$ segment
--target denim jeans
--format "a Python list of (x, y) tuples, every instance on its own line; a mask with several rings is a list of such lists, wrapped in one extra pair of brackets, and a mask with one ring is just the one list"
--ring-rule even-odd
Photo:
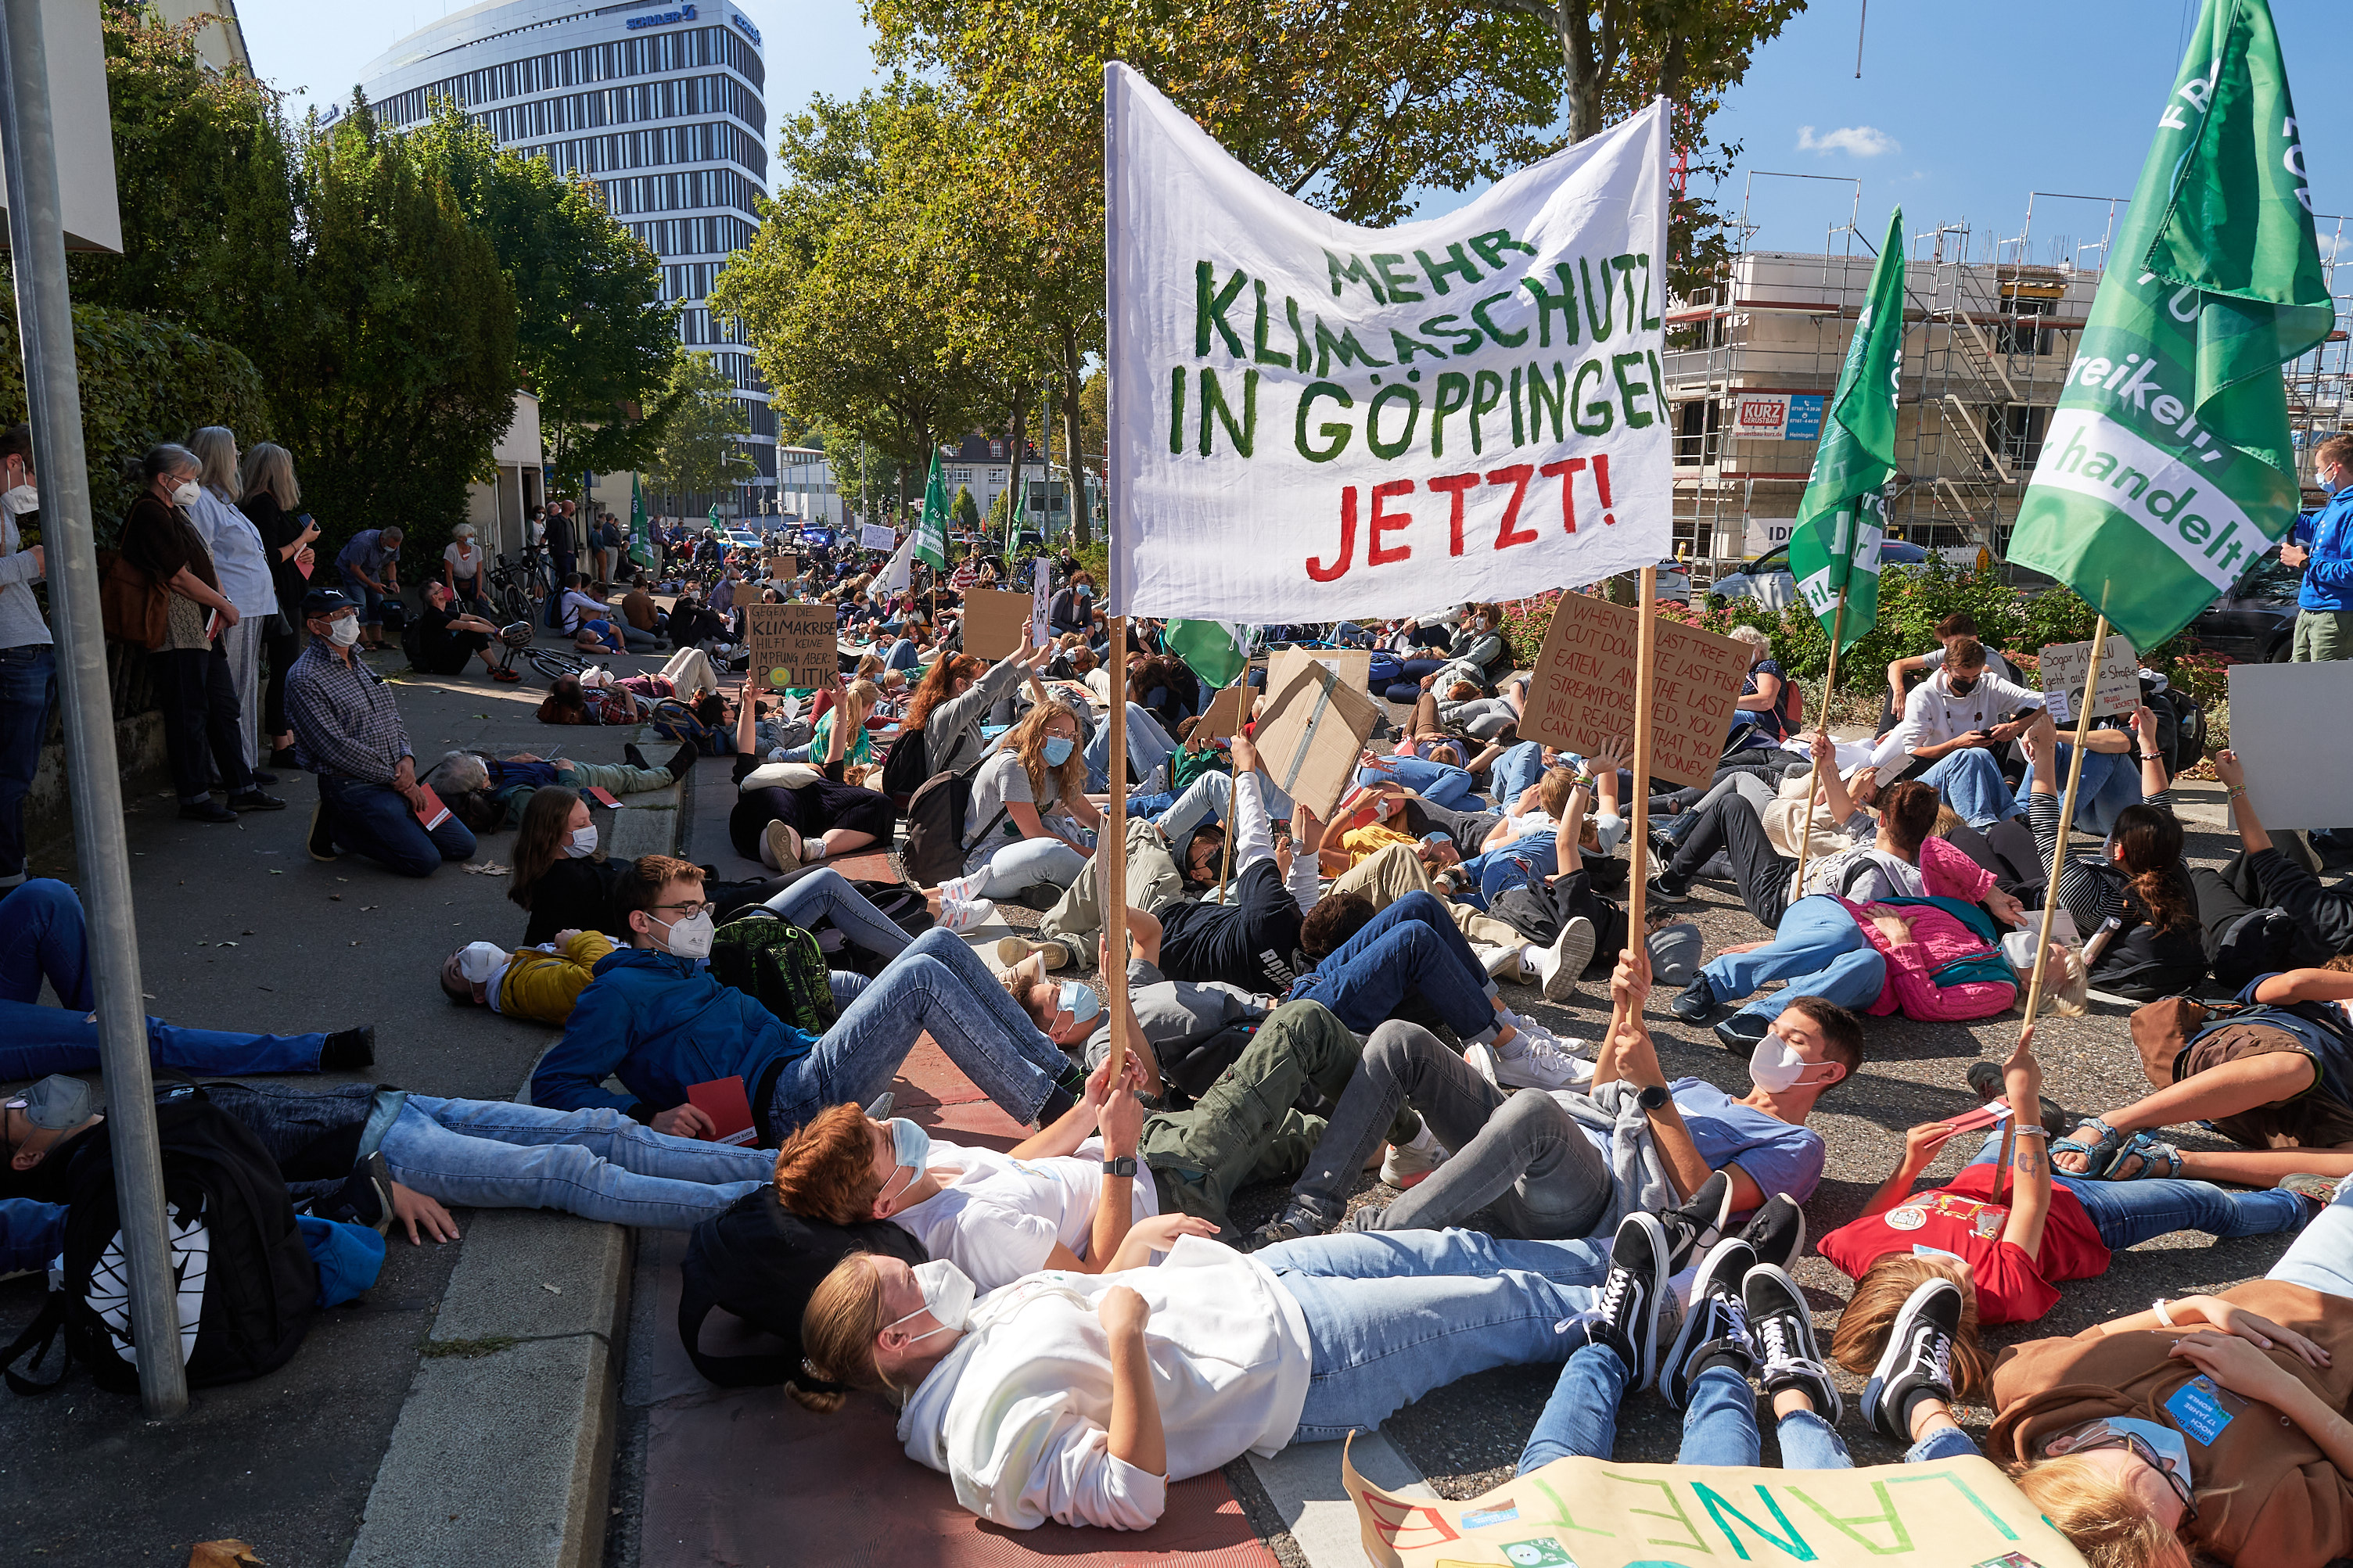
[[(2297, 1231), (2304, 1227), (2309, 1205), (2295, 1193), (2277, 1188), (2242, 1192), (2195, 1180), (2158, 1178), (2110, 1183), (2073, 1178), (2054, 1171), (2053, 1179), (2077, 1196), (2105, 1246), (2116, 1251), (2177, 1231), (2198, 1230), (2222, 1239)], [(2000, 1134), (1990, 1134), (1970, 1165), (1991, 1164), (1998, 1159)]]
[(1777, 978), (1788, 982), (1782, 991), (1755, 997), (1741, 1012), (1777, 1017), (1794, 995), (1817, 995), (1851, 1009), (1865, 1008), (1876, 1000), (1884, 985), (1885, 963), (1842, 904), (1829, 895), (1814, 895), (1791, 903), (1772, 942), (1748, 952), (1722, 954), (1701, 970), (1720, 1001), (1749, 996), (1761, 985)]
[(1345, 959), (1332, 954), (1292, 988), (1292, 998), (1322, 1002), (1352, 1031), (1366, 1035), (1393, 1015), (1405, 996), (1417, 994), (1461, 1037), (1468, 1039), (1495, 1028), (1495, 1016), (1487, 993), (1493, 983), (1476, 963), (1466, 969), (1449, 945), (1429, 926), (1409, 922), (1392, 926)]
[[(2122, 809), (2143, 802), (2139, 768), (2127, 754), (2099, 752), (2087, 747), (2077, 798), (2076, 825), (2078, 831), (2101, 836), (2110, 831)], [(2025, 816), (2035, 773), (2031, 764), (2014, 794), (2011, 815)], [(2073, 745), (2062, 741), (2057, 747), (2055, 784), (2063, 795), (2073, 753)]]
[(395, 624), (398, 625), (402, 616), (397, 600), (382, 594), (362, 583), (356, 574), (347, 568), (339, 568), (343, 580), (344, 593), (361, 605), (360, 619), (363, 626), (381, 626), (385, 621), (384, 609), (388, 602), (395, 605)]
[[(1311, 994), (1299, 987), (1311, 986), (1317, 978), (1335, 966), (1345, 966), (1373, 949), (1386, 933), (1402, 925), (1414, 924), (1429, 928), (1459, 962), (1467, 976), (1491, 1002), (1499, 992), (1451, 917), (1444, 902), (1428, 891), (1416, 890), (1395, 900), (1319, 962), (1318, 969), (1294, 986), (1294, 995)], [(1492, 1007), (1464, 1036), (1465, 1040), (1484, 1037), (1496, 1025)]]
[(1995, 752), (1981, 747), (1972, 747), (1947, 754), (1916, 776), (1932, 785), (1957, 814), (1980, 831), (2014, 815), (2013, 794), (2002, 776)]
[(1538, 1275), (1563, 1285), (1598, 1287), (1606, 1280), (1609, 1265), (1607, 1246), (1588, 1239), (1511, 1239), (1469, 1229), (1447, 1228), (1369, 1232), (1344, 1232), (1278, 1243), (1253, 1255), (1275, 1272), (1345, 1278), (1482, 1276), (1511, 1270)]
[(1463, 863), (1466, 883), (1478, 887), (1477, 906), (1488, 908), (1493, 899), (1507, 889), (1555, 876), (1558, 871), (1557, 836), (1555, 830), (1539, 829), (1499, 848), (1482, 853)]
[(887, 669), (911, 670), (917, 667), (919, 660), (916, 645), (910, 639), (902, 637), (890, 647), (883, 661)]
[(804, 1124), (828, 1106), (846, 1102), (867, 1103), (886, 1087), (920, 1036), (927, 1032), (967, 1078), (1018, 1122), (1032, 1122), (1070, 1063), (961, 937), (936, 927), (915, 939), (866, 989), (807, 1054), (786, 1064), (767, 1105), (771, 1126), (779, 1136)]
[(822, 867), (798, 877), (786, 889), (765, 901), (765, 907), (794, 924), (809, 930), (821, 920), (830, 919), (848, 942), (889, 960), (904, 951), (913, 939), (899, 926), (886, 918), (836, 869)]
[(0, 876), (19, 875), (26, 867), (23, 805), (37, 774), (49, 718), (56, 707), (58, 688), (53, 647), (46, 643), (0, 649)]
[[(1152, 713), (1136, 702), (1127, 702), (1125, 742), (1130, 764), (1139, 784), (1151, 784), (1168, 756), (1178, 749), (1178, 744)], [(1109, 787), (1110, 725), (1107, 719), (1097, 719), (1084, 748), (1090, 792), (1103, 793)], [(1124, 778), (1120, 787), (1128, 787)]]
[(1024, 838), (997, 848), (976, 868), (968, 859), (967, 866), (977, 879), (973, 896), (978, 898), (1009, 897), (1042, 884), (1067, 889), (1087, 867), (1088, 858), (1062, 841), (1052, 837)]
[[(152, 1060), (156, 1066), (195, 1074), (224, 1077), (316, 1071), (326, 1037), (323, 1033), (280, 1036), (181, 1027), (150, 1017), (146, 1022)], [(0, 1001), (0, 1081), (36, 1079), (52, 1074), (96, 1070), (100, 1065), (100, 1029), (87, 1007), (47, 1006), (29, 1002)]]
[(1221, 825), (1231, 823), (1233, 778), (1223, 772), (1202, 774), (1179, 794), (1168, 798), (1154, 819), (1170, 846), (1181, 848), (1204, 821), (1213, 820)]
[(1367, 785), (1387, 781), (1398, 784), (1437, 805), (1457, 809), (1476, 792), (1477, 784), (1472, 775), (1460, 767), (1408, 756), (1382, 757), (1378, 765), (1363, 767), (1356, 775), (1356, 783)]
[(45, 978), (59, 998), (62, 1008), (88, 1012), (95, 1005), (83, 910), (72, 888), (52, 879), (36, 879), (19, 885), (0, 897), (0, 1000), (28, 1005), (37, 1002)]
[(43, 1268), (61, 1253), (68, 1208), (27, 1199), (0, 1199), (0, 1276)]
[(464, 860), (476, 852), (476, 837), (453, 814), (428, 834), (402, 795), (387, 784), (374, 784), (343, 775), (322, 773), (318, 779), (326, 827), (337, 847), (377, 861), (401, 875), (418, 878), (430, 875), (444, 860)]
[(1523, 741), (1506, 749), (1491, 766), (1489, 774), (1493, 798), (1498, 807), (1507, 809), (1527, 789), (1540, 781), (1544, 771), (1539, 742)]
[(479, 1207), (554, 1209), (594, 1220), (661, 1229), (689, 1229), (773, 1179), (775, 1152), (659, 1134), (619, 1111), (603, 1108), (562, 1111), (506, 1101), (438, 1099), (412, 1093), (379, 1144), (393, 1179), (440, 1202)]

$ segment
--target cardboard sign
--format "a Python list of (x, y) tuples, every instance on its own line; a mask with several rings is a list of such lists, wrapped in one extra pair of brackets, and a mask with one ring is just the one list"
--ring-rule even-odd
[(763, 563), (763, 575), (767, 580), (781, 582), (797, 576), (799, 568), (797, 556), (790, 553), (770, 554)]
[(896, 550), (898, 541), (894, 529), (891, 525), (869, 523), (861, 526), (860, 536), (861, 548), (890, 552)]
[(1210, 702), (1195, 731), (1196, 739), (1224, 740), (1239, 732), (1247, 720), (1248, 705), (1254, 696), (1252, 689), (1244, 685), (1238, 684), (1219, 689)]
[[(1637, 610), (1573, 592), (1561, 597), (1537, 660), (1519, 735), (1587, 756), (1613, 740), (1631, 756), (1640, 626)], [(1749, 645), (1661, 617), (1656, 624), (1651, 736), (1651, 776), (1679, 785), (1705, 785), (1714, 778), (1749, 664)]]
[(827, 605), (798, 602), (781, 604), (753, 604), (746, 606), (746, 642), (752, 653), (748, 673), (757, 689), (809, 689), (830, 684), (840, 671), (834, 611)]
[[(2039, 656), (2039, 673), (2048, 709), (2056, 723), (2066, 726), (2076, 721), (2073, 698), (2085, 687), (2092, 644), (2088, 641), (2044, 647)], [(2093, 718), (2131, 713), (2140, 703), (2137, 655), (2127, 638), (2111, 630), (2104, 647), (2101, 674), (2090, 710)]]
[(738, 1146), (753, 1143), (757, 1136), (744, 1080), (739, 1075), (687, 1086), (688, 1101), (709, 1116), (715, 1125), (710, 1141)]
[(2344, 826), (2353, 816), (2345, 782), (2353, 773), (2353, 728), (2338, 719), (2353, 710), (2353, 662), (2310, 662), (2282, 664), (2238, 664), (2230, 668), (2230, 741), (2246, 770), (2246, 803), (2268, 830), (2311, 829)]
[(1032, 599), (1030, 613), (1030, 641), (1033, 646), (1043, 646), (1050, 638), (1050, 572), (1049, 561), (1041, 555), (1034, 563)]
[(1368, 694), (1325, 663), (1321, 653), (1289, 648), (1273, 655), (1267, 689), (1271, 695), (1255, 731), (1264, 776), (1292, 799), (1320, 817), (1327, 817), (1353, 782), (1363, 747), (1380, 711)]
[(1357, 1510), (1363, 1549), (1377, 1568), (1610, 1568), (1710, 1563), (1814, 1563), (1829, 1568), (2080, 1568), (2084, 1559), (1992, 1462), (1978, 1455), (1922, 1464), (1805, 1470), (1623, 1463), (1578, 1457), (1556, 1460), (1472, 1500), (1451, 1501), (1396, 1496), (1366, 1481), (1343, 1453), (1342, 1482)]
[(964, 595), (964, 652), (994, 662), (1023, 647), (1032, 623), (1032, 595), (1029, 594), (975, 588)]

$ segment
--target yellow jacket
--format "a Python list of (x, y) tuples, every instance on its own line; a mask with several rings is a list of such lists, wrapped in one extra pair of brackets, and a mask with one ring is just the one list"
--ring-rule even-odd
[(505, 1016), (525, 1017), (557, 1026), (565, 1026), (581, 992), (591, 983), (594, 966), (615, 949), (614, 942), (603, 933), (591, 931), (577, 933), (563, 950), (554, 952), (532, 947), (512, 952), (501, 983), (497, 1009)]

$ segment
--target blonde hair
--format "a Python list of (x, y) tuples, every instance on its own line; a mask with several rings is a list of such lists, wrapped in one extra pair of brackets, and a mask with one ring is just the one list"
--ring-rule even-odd
[(1965, 1400), (1982, 1398), (1989, 1387), (1992, 1361), (1978, 1342), (1978, 1301), (1972, 1283), (1953, 1261), (1905, 1253), (1890, 1253), (1876, 1258), (1858, 1279), (1852, 1296), (1841, 1313), (1831, 1345), (1832, 1359), (1859, 1376), (1870, 1377), (1886, 1347), (1896, 1316), (1915, 1288), (1937, 1277), (1956, 1282), (1962, 1289), (1961, 1317), (1954, 1340), (1950, 1366), (1955, 1397)]
[(2022, 1494), (2080, 1552), (2089, 1568), (2187, 1568), (2190, 1558), (2180, 1539), (2152, 1513), (2146, 1501), (2111, 1469), (2080, 1454), (2050, 1458), (2014, 1472), (2011, 1478)]
[(301, 493), (290, 455), (283, 447), (262, 441), (246, 451), (240, 469), (240, 494), (268, 493), (283, 508), (290, 509), (300, 504)]
[(857, 666), (856, 674), (861, 679), (869, 679), (882, 672), (884, 668), (881, 658), (870, 652), (860, 656)]
[(1071, 753), (1060, 768), (1050, 768), (1043, 758), (1047, 727), (1058, 717), (1069, 720), (1082, 736), (1085, 731), (1071, 708), (1058, 701), (1038, 703), (1004, 736), (1004, 748), (1018, 754), (1029, 777), (1035, 801), (1045, 803), (1047, 777), (1051, 773), (1059, 785), (1060, 796), (1065, 803), (1084, 795), (1087, 776), (1082, 744), (1073, 744)]
[(1966, 820), (1948, 805), (1940, 805), (1934, 823), (1930, 830), (1930, 836), (1948, 840), (1955, 830), (1966, 825)]
[(229, 428), (216, 426), (199, 428), (191, 435), (186, 444), (200, 464), (199, 482), (234, 503), (244, 494), (234, 433)]
[[(875, 1393), (890, 1386), (876, 1363), (875, 1342), (882, 1329), (884, 1310), (880, 1276), (868, 1262), (866, 1253), (847, 1254), (817, 1287), (803, 1312), (801, 1335), (807, 1368), (816, 1378)], [(828, 1415), (847, 1402), (842, 1393), (805, 1391), (796, 1384), (788, 1389), (793, 1398), (813, 1411)]]

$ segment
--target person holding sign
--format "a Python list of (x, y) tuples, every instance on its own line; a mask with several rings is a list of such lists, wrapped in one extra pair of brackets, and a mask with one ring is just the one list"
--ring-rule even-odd
[(853, 738), (865, 744), (864, 702), (852, 696), (838, 671), (832, 679), (837, 706), (828, 714), (823, 746), (807, 763), (765, 763), (758, 752), (756, 709), (748, 679), (738, 691), (734, 775), (740, 795), (729, 816), (729, 839), (738, 854), (775, 870), (790, 871), (804, 864), (892, 840), (898, 813), (889, 795), (846, 782), (844, 760)]
[(2288, 967), (2319, 965), (2353, 949), (2353, 889), (2325, 887), (2307, 866), (2277, 847), (2256, 812), (2243, 763), (2234, 752), (2225, 750), (2214, 759), (2216, 775), (2226, 788), (2228, 804), (2243, 847), (2219, 872), (2204, 866), (2189, 868), (2215, 981), (2238, 987), (2259, 973)]
[(987, 745), (980, 726), (1001, 703), (1009, 703), (1016, 688), (1027, 679), (1037, 703), (1051, 700), (1038, 674), (1053, 653), (1050, 645), (1017, 649), (991, 666), (970, 655), (940, 658), (929, 668), (911, 697), (896, 746), (920, 743), (923, 748), (926, 778), (959, 770), (976, 761)]

